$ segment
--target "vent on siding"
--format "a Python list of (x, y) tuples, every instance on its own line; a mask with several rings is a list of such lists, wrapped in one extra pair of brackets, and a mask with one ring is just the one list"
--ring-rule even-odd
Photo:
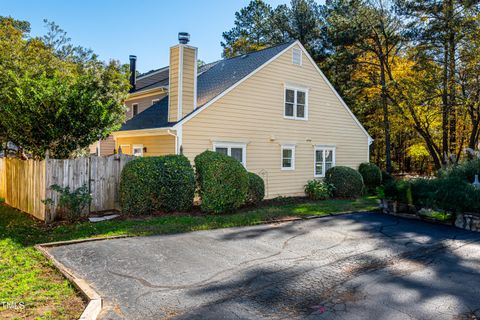
[(301, 65), (302, 63), (302, 57), (301, 50), (297, 48), (293, 48), (292, 51), (292, 63), (295, 65)]

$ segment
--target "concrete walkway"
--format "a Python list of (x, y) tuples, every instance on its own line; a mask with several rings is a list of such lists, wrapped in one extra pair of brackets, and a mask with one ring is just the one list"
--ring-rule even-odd
[(130, 238), (89, 242), (47, 249), (53, 256), (88, 282), (104, 299), (105, 308), (101, 315), (102, 319), (370, 319), (477, 319), (480, 315), (480, 233), (472, 233), (453, 228), (377, 214), (362, 213), (303, 221), (253, 227), (223, 229), (174, 235)]

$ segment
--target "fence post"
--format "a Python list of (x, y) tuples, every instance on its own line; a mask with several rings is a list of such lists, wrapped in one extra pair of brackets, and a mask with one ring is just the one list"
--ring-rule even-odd
[[(92, 190), (91, 186), (92, 182), (91, 171), (91, 153), (88, 158), (87, 164), (88, 168), (88, 190), (90, 196), (91, 194), (91, 190)], [(88, 211), (89, 216), (91, 212), (92, 200), (93, 202), (93, 197), (91, 197), (89, 202)]]
[[(48, 199), (48, 191), (50, 187), (49, 182), (50, 184), (49, 161), (49, 149), (47, 149), (45, 155), (45, 160), (44, 158), (45, 164), (44, 189), (45, 198), (44, 200)], [(45, 203), (44, 206), (44, 210), (45, 222), (48, 223), (52, 222), (53, 218), (53, 212), (50, 211), (52, 210), (57, 210), (49, 207), (53, 207), (50, 204), (50, 206)]]

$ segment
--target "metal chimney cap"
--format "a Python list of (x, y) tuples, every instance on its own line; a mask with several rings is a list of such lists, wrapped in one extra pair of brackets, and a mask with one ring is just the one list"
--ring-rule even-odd
[(188, 44), (188, 43), (190, 40), (190, 34), (187, 32), (179, 32), (178, 35), (178, 39), (180, 44)]
[(129, 60), (137, 60), (137, 56), (135, 55), (129, 55)]

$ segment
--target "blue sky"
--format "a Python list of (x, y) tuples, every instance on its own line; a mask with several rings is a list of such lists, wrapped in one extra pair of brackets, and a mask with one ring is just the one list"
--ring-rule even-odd
[[(199, 58), (207, 62), (220, 59), (222, 50), (220, 44), (222, 32), (233, 28), (234, 13), (248, 4), (249, 0), (172, 0), (168, 1), (162, 0), (133, 0), (129, 1), (121, 0), (68, 0), (0, 0), (1, 15), (29, 21), (32, 26), (32, 35), (42, 35), (45, 31), (43, 22), (44, 18), (54, 21), (67, 31), (74, 44), (93, 49), (104, 60), (117, 59), (124, 63), (128, 62), (128, 54), (134, 54), (138, 56), (137, 67), (142, 72), (168, 65), (168, 48), (178, 42), (176, 34), (180, 31), (188, 31), (191, 35), (191, 44), (199, 48)], [(289, 3), (290, 0), (265, 0), (274, 7), (282, 3)]]

